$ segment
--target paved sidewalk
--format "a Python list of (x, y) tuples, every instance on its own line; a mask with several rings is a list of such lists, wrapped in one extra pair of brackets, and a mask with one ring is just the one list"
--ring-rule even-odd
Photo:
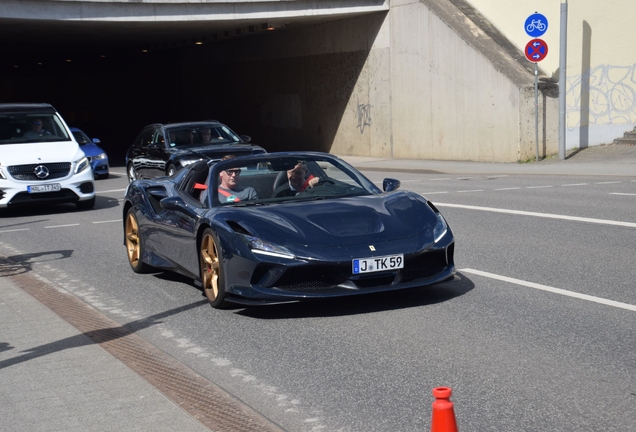
[(555, 157), (524, 163), (496, 163), (395, 159), (352, 156), (339, 156), (360, 170), (379, 170), (449, 174), (515, 174), (544, 175), (583, 175), (606, 176), (636, 176), (636, 146), (630, 145), (613, 145), (596, 146), (567, 152), (565, 161)]
[(210, 431), (206, 427), (174, 403), (134, 372), (90, 339), (12, 282), (11, 277), (0, 276), (0, 431), (23, 432), (48, 431), (72, 432), (101, 431), (169, 431), (192, 432)]

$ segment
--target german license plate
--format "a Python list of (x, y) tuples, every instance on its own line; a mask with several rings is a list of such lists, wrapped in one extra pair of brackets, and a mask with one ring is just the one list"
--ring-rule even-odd
[(403, 253), (398, 255), (395, 255), (352, 260), (353, 274), (359, 274), (400, 269), (404, 267)]
[(30, 193), (36, 193), (51, 192), (60, 191), (62, 186), (58, 183), (52, 183), (54, 184), (33, 185), (27, 186), (27, 192)]

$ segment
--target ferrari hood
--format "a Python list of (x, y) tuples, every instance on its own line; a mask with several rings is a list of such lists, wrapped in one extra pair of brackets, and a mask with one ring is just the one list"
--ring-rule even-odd
[(428, 231), (432, 239), (432, 231), (437, 221), (436, 216), (421, 196), (401, 191), (387, 195), (377, 195), (274, 205), (236, 209), (233, 220), (256, 237), (282, 245), (326, 247), (388, 241), (416, 236)]

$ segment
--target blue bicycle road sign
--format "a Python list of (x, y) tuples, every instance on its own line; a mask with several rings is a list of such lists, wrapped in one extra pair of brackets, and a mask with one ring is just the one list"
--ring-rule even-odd
[(529, 16), (525, 21), (524, 28), (527, 34), (532, 37), (536, 38), (543, 35), (547, 30), (548, 26), (548, 22), (547, 18), (543, 15), (539, 13), (536, 13)]

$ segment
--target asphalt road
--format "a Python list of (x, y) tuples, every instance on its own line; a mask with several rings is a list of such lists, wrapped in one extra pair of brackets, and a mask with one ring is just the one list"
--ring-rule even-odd
[(378, 184), (385, 177), (400, 177), (403, 188), (420, 192), (441, 208), (456, 236), (457, 278), (450, 283), (404, 292), (333, 301), (255, 308), (211, 309), (191, 280), (168, 273), (137, 275), (130, 270), (123, 245), (121, 201), (127, 182), (123, 168), (114, 168), (110, 179), (97, 181), (98, 199), (94, 211), (76, 211), (73, 205), (0, 214), (0, 253), (29, 264), (31, 270), (61, 286), (123, 325), (140, 319), (151, 323), (138, 334), (217, 384), (289, 431), (428, 431), (433, 386), (451, 386), (459, 428), (463, 431), (636, 431), (635, 329), (636, 301), (634, 258), (636, 183), (633, 177), (433, 174), (366, 172)]

